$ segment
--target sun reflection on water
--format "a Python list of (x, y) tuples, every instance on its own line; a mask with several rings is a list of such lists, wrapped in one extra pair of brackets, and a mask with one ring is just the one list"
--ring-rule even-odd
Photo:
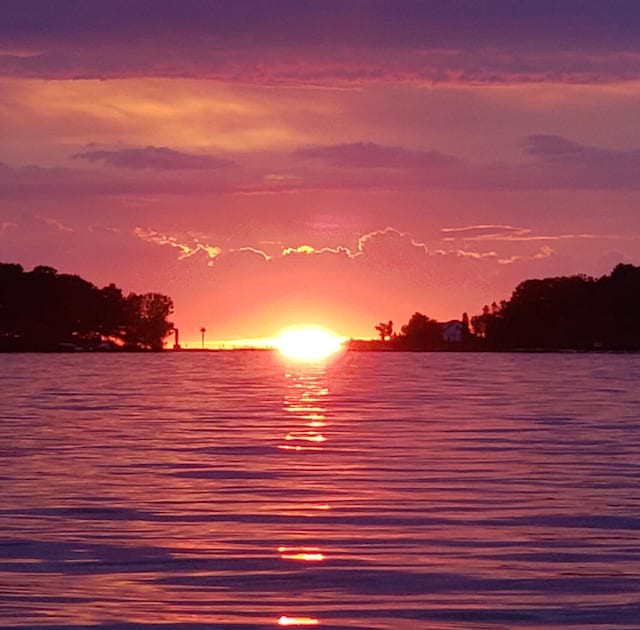
[(278, 620), (278, 625), (283, 626), (304, 626), (319, 625), (319, 620), (315, 618), (309, 617), (290, 617), (282, 615)]
[(313, 446), (291, 445), (280, 445), (277, 447), (281, 450), (296, 451), (321, 451), (323, 447)]
[(325, 560), (326, 556), (322, 553), (318, 547), (290, 547), (280, 546), (278, 549), (282, 559), (309, 562), (320, 562)]
[(326, 438), (321, 434), (311, 431), (306, 432), (290, 432), (285, 436), (285, 440), (289, 441), (292, 440), (299, 440), (315, 442), (325, 442)]
[[(299, 467), (304, 460), (305, 470), (311, 477), (311, 486), (319, 488), (320, 493), (326, 486), (326, 471), (320, 459), (330, 439), (330, 424), (327, 420), (327, 408), (326, 404), (329, 393), (326, 369), (318, 366), (308, 366), (297, 370), (286, 371), (285, 376), (287, 391), (283, 401), (283, 410), (286, 418), (293, 423), (278, 446), (281, 451), (292, 453), (289, 457), (292, 465)], [(280, 560), (300, 563), (321, 564), (328, 558), (318, 545), (309, 537), (311, 545), (284, 544), (278, 547)], [(313, 494), (306, 501), (299, 497), (294, 510), (304, 512), (309, 516), (330, 510), (330, 505), (325, 502), (318, 502), (318, 496)], [(308, 616), (283, 616), (278, 619), (278, 626), (314, 626), (320, 623), (317, 618)], [(305, 460), (305, 453), (311, 451), (319, 454)], [(298, 536), (297, 532), (287, 533), (287, 538), (294, 540)]]
[(326, 372), (323, 368), (310, 366), (306, 369), (293, 370), (285, 372), (285, 378), (287, 390), (283, 403), (283, 411), (293, 420), (299, 420), (301, 424), (287, 432), (284, 438), (285, 444), (280, 444), (279, 448), (283, 450), (301, 451), (306, 450), (322, 450), (322, 445), (328, 440), (325, 435), (315, 430), (327, 426), (325, 402), (329, 392), (326, 380)]

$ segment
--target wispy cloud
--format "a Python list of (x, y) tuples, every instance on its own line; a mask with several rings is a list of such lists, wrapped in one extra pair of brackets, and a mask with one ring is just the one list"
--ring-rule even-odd
[(231, 161), (207, 154), (198, 155), (178, 151), (165, 147), (146, 146), (142, 148), (132, 148), (112, 150), (90, 150), (75, 154), (73, 158), (94, 162), (101, 162), (108, 165), (127, 169), (140, 170), (144, 169), (157, 170), (201, 170), (225, 168), (235, 164)]
[[(431, 249), (424, 243), (418, 241), (409, 233), (390, 227), (370, 232), (359, 237), (355, 248), (338, 245), (334, 247), (317, 247), (307, 244), (281, 248), (279, 255), (272, 257), (260, 249), (250, 246), (224, 248), (209, 245), (194, 237), (186, 238), (167, 235), (154, 230), (137, 227), (134, 231), (135, 236), (144, 241), (163, 246), (167, 245), (179, 251), (178, 259), (183, 260), (202, 252), (207, 258), (210, 265), (219, 260), (228, 260), (238, 254), (250, 254), (259, 258), (266, 262), (287, 258), (311, 258), (331, 255), (353, 260), (360, 260), (374, 265), (381, 261), (387, 267), (401, 269), (404, 265), (408, 270), (422, 259), (447, 257), (480, 261), (487, 260), (505, 264), (523, 260), (535, 260), (553, 255), (553, 250), (545, 245), (531, 255), (500, 255), (496, 250), (480, 251), (464, 248), (437, 248)], [(530, 232), (525, 228), (515, 228), (511, 226), (485, 226), (445, 228), (443, 232), (454, 232), (463, 233), (490, 228), (507, 228), (519, 234)], [(502, 237), (488, 234), (463, 239), (471, 241), (498, 240), (548, 240), (543, 237), (519, 238)]]
[(548, 187), (602, 188), (638, 188), (640, 184), (638, 173), (640, 169), (640, 149), (624, 150), (616, 150), (578, 143), (557, 135), (536, 134), (526, 137), (524, 144), (525, 151), (535, 159), (530, 172), (539, 172)]
[(179, 258), (180, 260), (188, 258), (196, 254), (201, 253), (205, 254), (209, 259), (213, 260), (221, 254), (222, 248), (201, 242), (196, 239), (189, 243), (186, 242), (173, 236), (169, 236), (153, 230), (136, 227), (134, 231), (135, 236), (141, 240), (163, 246), (167, 245), (180, 251)]
[(229, 251), (240, 253), (245, 253), (257, 256), (265, 260), (269, 260), (271, 257), (263, 251), (257, 248), (248, 246), (245, 246), (237, 248), (233, 248)]
[(61, 232), (74, 232), (73, 228), (72, 228), (58, 220), (54, 218), (41, 216), (43, 217), (39, 217), (45, 224), (52, 226), (57, 230)]
[(439, 168), (453, 166), (461, 162), (457, 158), (434, 151), (420, 151), (397, 147), (384, 146), (371, 142), (365, 143), (361, 142), (329, 146), (315, 147), (299, 150), (294, 155), (299, 158), (320, 160), (335, 167), (366, 168), (387, 168), (396, 169)]
[(637, 236), (606, 233), (570, 233), (548, 234), (538, 234), (529, 228), (506, 225), (492, 225), (483, 224), (460, 227), (445, 227), (440, 230), (449, 236), (444, 236), (443, 240), (452, 242), (457, 240), (472, 241), (513, 241), (517, 242), (538, 241), (554, 241), (588, 239), (612, 239), (637, 238)]
[(597, 149), (573, 142), (561, 136), (545, 134), (534, 134), (527, 137), (523, 144), (525, 151), (531, 155), (544, 159), (574, 159), (601, 153)]
[(348, 248), (340, 246), (333, 248), (328, 247), (318, 248), (305, 244), (294, 247), (283, 248), (281, 252), (281, 256), (288, 256), (300, 254), (305, 255), (337, 254), (344, 255), (348, 257), (353, 257), (353, 253)]

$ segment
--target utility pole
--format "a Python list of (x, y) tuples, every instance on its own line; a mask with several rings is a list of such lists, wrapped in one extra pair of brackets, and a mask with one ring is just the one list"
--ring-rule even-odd
[(204, 326), (200, 328), (201, 338), (201, 346), (203, 350), (205, 346), (205, 337), (206, 329)]

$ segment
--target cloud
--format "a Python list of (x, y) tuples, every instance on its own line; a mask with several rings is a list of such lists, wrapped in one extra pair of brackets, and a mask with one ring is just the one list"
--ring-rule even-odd
[(353, 257), (353, 253), (346, 247), (339, 246), (334, 248), (326, 247), (318, 248), (305, 244), (299, 246), (283, 248), (281, 252), (281, 256), (309, 255), (338, 254), (342, 256)]
[(74, 232), (73, 228), (72, 228), (58, 220), (54, 218), (48, 217), (38, 217), (45, 223), (53, 227), (60, 232)]
[(143, 148), (134, 148), (114, 150), (91, 150), (76, 154), (72, 157), (92, 162), (102, 162), (108, 165), (128, 169), (139, 170), (143, 169), (162, 170), (202, 170), (222, 168), (231, 166), (234, 162), (211, 155), (197, 155), (177, 151), (164, 147), (147, 146)]
[(301, 255), (306, 256), (332, 254), (351, 259), (363, 257), (372, 262), (377, 258), (395, 259), (406, 260), (409, 252), (411, 255), (424, 256), (430, 254), (426, 244), (415, 241), (411, 234), (400, 231), (392, 227), (387, 227), (381, 230), (372, 231), (359, 237), (355, 249), (343, 246), (317, 248), (308, 244), (304, 244), (299, 246), (282, 248), (281, 256)]
[(72, 79), (180, 78), (209, 80), (245, 85), (335, 88), (384, 83), (430, 85), (492, 85), (522, 83), (540, 83), (601, 84), (637, 80), (640, 75), (640, 51), (614, 50), (596, 54), (588, 51), (538, 50), (534, 52), (517, 48), (465, 50), (457, 48), (433, 50), (398, 46), (388, 50), (378, 47), (365, 48), (352, 45), (312, 49), (304, 46), (224, 49), (218, 44), (201, 40), (198, 44), (179, 42), (169, 47), (160, 42), (148, 41), (124, 42), (119, 45), (104, 43), (69, 48), (62, 44), (33, 56), (0, 55), (0, 76), (59, 80)]
[(577, 165), (602, 167), (610, 173), (611, 166), (619, 172), (621, 168), (640, 169), (640, 149), (628, 150), (624, 151), (607, 149), (577, 143), (557, 135), (536, 134), (529, 136), (525, 139), (524, 146), (526, 152), (544, 162), (552, 162), (555, 166), (560, 163)]
[(428, 249), (426, 245), (415, 241), (411, 234), (400, 231), (392, 227), (387, 227), (382, 230), (377, 230), (361, 236), (358, 240), (358, 253), (367, 255), (387, 250), (408, 249), (414, 250), (424, 255), (428, 254)]
[(608, 233), (591, 233), (585, 232), (546, 234), (537, 234), (530, 228), (507, 225), (473, 225), (461, 227), (445, 227), (440, 229), (446, 236), (442, 240), (452, 242), (457, 240), (470, 241), (496, 241), (513, 242), (548, 241), (610, 239), (624, 239), (628, 238), (637, 239), (639, 235)]
[(355, 249), (340, 245), (333, 247), (316, 247), (306, 244), (293, 247), (282, 247), (279, 256), (269, 256), (264, 251), (250, 246), (232, 247), (225, 250), (217, 246), (206, 245), (199, 238), (188, 235), (184, 237), (171, 236), (152, 229), (136, 227), (133, 234), (142, 240), (162, 246), (168, 245), (180, 251), (179, 259), (190, 257), (196, 253), (203, 252), (211, 258), (223, 257), (233, 253), (249, 253), (257, 255), (265, 261), (288, 258), (300, 258), (319, 257), (325, 254), (337, 255), (342, 258), (356, 259), (360, 257), (372, 260), (378, 257), (386, 257), (396, 252), (405, 252), (401, 255), (406, 258), (406, 252), (423, 257), (431, 254), (426, 244), (416, 241), (411, 234), (389, 227), (359, 236)]
[(453, 241), (459, 238), (466, 240), (491, 240), (518, 235), (528, 234), (531, 230), (527, 228), (519, 227), (508, 225), (483, 224), (458, 227), (445, 227), (441, 228), (441, 232), (448, 235), (443, 239), (446, 241)]
[(321, 160), (329, 165), (339, 167), (366, 168), (438, 168), (454, 166), (460, 162), (457, 158), (434, 151), (417, 151), (400, 147), (390, 147), (382, 146), (373, 142), (355, 142), (353, 143), (297, 150), (295, 156), (300, 158)]
[(640, 186), (638, 175), (640, 168), (640, 150), (615, 150), (577, 143), (558, 135), (537, 134), (526, 137), (524, 144), (524, 151), (535, 158), (534, 162), (523, 169), (523, 175), (532, 177), (532, 181), (536, 187), (546, 186), (550, 188), (563, 187), (612, 189), (634, 189)]
[(488, 47), (511, 41), (517, 31), (522, 48), (534, 41), (560, 49), (582, 45), (600, 48), (617, 41), (620, 47), (637, 47), (640, 30), (637, 19), (640, 12), (634, 0), (620, 0), (604, 5), (598, 0), (581, 0), (578, 13), (575, 3), (540, 0), (535, 3), (514, 3), (509, 0), (494, 0), (486, 6), (470, 0), (453, 2), (417, 2), (413, 0), (324, 0), (320, 3), (285, 0), (270, 2), (255, 0), (233, 1), (186, 0), (160, 3), (153, 0), (118, 0), (84, 3), (62, 0), (53, 5), (47, 0), (4, 0), (0, 36), (10, 42), (35, 40), (89, 43), (98, 40), (125, 42), (135, 38), (153, 38), (169, 44), (188, 35), (201, 37), (225, 47), (242, 42), (247, 46), (315, 46), (347, 44), (363, 47), (378, 45), (388, 48), (408, 46), (440, 48), (450, 41), (463, 48)]
[(499, 258), (498, 263), (502, 265), (510, 265), (517, 262), (528, 261), (534, 261), (552, 257), (555, 253), (553, 249), (547, 246), (543, 246), (531, 255), (512, 255), (507, 257)]
[(397, 147), (382, 146), (372, 142), (353, 143), (304, 149), (297, 151), (294, 155), (299, 158), (320, 160), (334, 167), (407, 169), (424, 168), (438, 168), (454, 166), (460, 162), (457, 158), (434, 151), (420, 151)]
[(26, 199), (41, 198), (70, 199), (137, 195), (149, 197), (184, 195), (184, 196), (203, 195), (241, 190), (243, 184), (237, 180), (237, 169), (230, 169), (231, 173), (226, 169), (205, 170), (197, 169), (184, 169), (165, 170), (166, 176), (159, 178), (151, 168), (123, 168), (113, 172), (71, 168), (30, 165), (0, 168), (0, 198)]
[(205, 254), (208, 259), (213, 260), (221, 254), (222, 249), (219, 247), (200, 242), (197, 238), (193, 238), (190, 243), (184, 242), (186, 239), (179, 239), (173, 236), (169, 236), (153, 230), (136, 227), (134, 231), (135, 236), (141, 240), (163, 246), (167, 245), (174, 248), (178, 249), (180, 253), (177, 259), (181, 260), (192, 257), (196, 254), (201, 253)]
[[(382, 191), (405, 192), (434, 190), (467, 191), (580, 189), (585, 190), (637, 190), (640, 186), (640, 150), (617, 151), (576, 143), (559, 136), (535, 135), (527, 138), (523, 144), (530, 160), (511, 164), (475, 164), (433, 151), (418, 151), (369, 143), (353, 143), (303, 149), (293, 154), (283, 151), (242, 153), (232, 162), (207, 154), (199, 155), (153, 146), (138, 149), (90, 150), (75, 155), (76, 159), (113, 165), (115, 169), (100, 169), (36, 166), (0, 166), (0, 198), (40, 198), (44, 196), (57, 198), (138, 195), (156, 198), (176, 195), (205, 196), (225, 193), (239, 195), (274, 193), (300, 193), (314, 191)], [(501, 236), (515, 240), (551, 239), (550, 236), (512, 233)], [(275, 165), (282, 175), (275, 179), (269, 176)], [(580, 238), (590, 238), (586, 231)], [(158, 171), (166, 174), (159, 179)]]
[(267, 2), (257, 0), (209, 2), (202, 0), (162, 3), (145, 0), (78, 3), (62, 0), (53, 4), (48, 0), (3, 0), (0, 24), (0, 75), (51, 78), (113, 78), (150, 76), (197, 77), (245, 83), (305, 85), (391, 81), (465, 82), (556, 81), (600, 82), (636, 78), (640, 75), (640, 11), (633, 1), (621, 0), (611, 3), (589, 1), (577, 3), (492, 1), (489, 5), (472, 0), (449, 2), (326, 0), (317, 3), (294, 0)]
[(299, 245), (301, 246), (284, 248), (282, 251), (283, 256), (294, 254), (309, 254), (314, 253), (317, 251), (314, 247), (307, 245)]
[(271, 257), (261, 250), (253, 247), (247, 246), (236, 248), (230, 250), (231, 252), (243, 255), (248, 255), (256, 257), (263, 260), (269, 260)]
[(532, 230), (528, 228), (509, 225), (502, 225), (482, 224), (459, 227), (445, 227), (440, 230), (446, 235), (443, 240), (453, 242), (458, 240), (467, 241), (521, 241), (544, 240), (558, 240), (561, 238), (576, 238), (578, 235), (555, 235), (549, 236), (535, 235)]
[(533, 159), (527, 162), (497, 163), (474, 163), (435, 151), (423, 151), (382, 145), (371, 142), (361, 142), (302, 149), (293, 154), (304, 162), (298, 168), (298, 179), (294, 189), (324, 188), (329, 189), (393, 190), (445, 189), (450, 190), (486, 190), (605, 189), (621, 189), (632, 190), (640, 187), (640, 150), (617, 151), (578, 143), (557, 135), (536, 134), (526, 137), (522, 143), (523, 151)]
[(525, 151), (529, 154), (544, 159), (565, 158), (573, 158), (585, 156), (597, 150), (568, 140), (558, 135), (535, 134), (527, 137), (523, 143)]

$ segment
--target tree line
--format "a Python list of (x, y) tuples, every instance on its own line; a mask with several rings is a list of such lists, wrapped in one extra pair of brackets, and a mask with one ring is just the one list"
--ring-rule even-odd
[(483, 312), (471, 320), (477, 338), (488, 348), (501, 350), (516, 349), (566, 349), (585, 350), (589, 349), (640, 350), (640, 268), (629, 264), (619, 264), (609, 274), (596, 279), (583, 275), (527, 280), (518, 285), (511, 296), (510, 300), (484, 307)]
[(525, 280), (516, 287), (510, 299), (484, 306), (481, 313), (470, 318), (465, 313), (457, 327), (457, 334), (448, 338), (443, 332), (447, 326), (417, 311), (397, 333), (393, 329), (393, 322), (380, 322), (375, 328), (380, 338), (379, 342), (370, 345), (369, 350), (378, 348), (421, 351), (450, 349), (463, 350), (640, 350), (640, 268), (629, 264), (619, 264), (607, 275), (597, 278), (580, 275)]
[[(386, 349), (422, 351), (451, 349), (458, 350), (640, 350), (640, 267), (619, 263), (610, 274), (596, 279), (585, 275), (526, 280), (516, 287), (510, 299), (484, 306), (481, 313), (470, 318), (464, 313), (460, 322), (441, 323), (417, 311), (396, 333), (392, 321), (378, 323), (375, 328), (380, 338), (378, 343), (354, 342), (351, 347), (362, 349)], [(101, 289), (76, 275), (60, 274), (52, 267), (38, 266), (28, 273), (20, 265), (0, 263), (0, 351), (53, 351), (67, 348), (94, 350), (106, 347), (139, 350), (162, 350), (165, 337), (174, 329), (168, 318), (174, 311), (171, 298), (158, 293), (130, 294), (126, 296), (113, 283)]]
[(165, 338), (174, 327), (168, 318), (173, 313), (173, 304), (170, 298), (159, 293), (125, 294), (114, 283), (100, 289), (77, 275), (60, 274), (53, 267), (39, 266), (26, 273), (21, 265), (0, 263), (0, 351), (54, 351), (68, 349), (96, 350), (100, 349), (161, 350)]

